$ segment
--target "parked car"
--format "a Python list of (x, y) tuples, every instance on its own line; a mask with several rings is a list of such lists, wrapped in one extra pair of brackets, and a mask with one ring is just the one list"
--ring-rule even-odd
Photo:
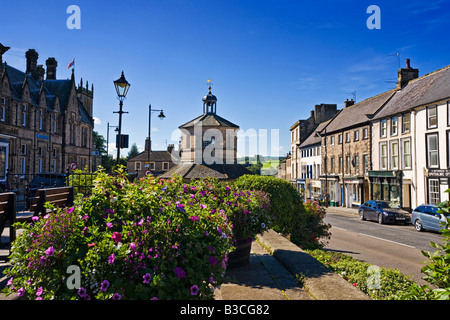
[(381, 224), (386, 223), (392, 223), (401, 222), (407, 224), (411, 223), (411, 218), (410, 213), (402, 209), (397, 205), (390, 201), (369, 200), (360, 206), (358, 212), (361, 220), (373, 220), (377, 221)]
[[(435, 205), (428, 204), (424, 204), (419, 206), (413, 210), (411, 215), (412, 217), (411, 221), (417, 231), (429, 230), (438, 231), (442, 229), (447, 227), (447, 218), (448, 214), (436, 213), (440, 209)], [(443, 222), (443, 224), (440, 223)]]

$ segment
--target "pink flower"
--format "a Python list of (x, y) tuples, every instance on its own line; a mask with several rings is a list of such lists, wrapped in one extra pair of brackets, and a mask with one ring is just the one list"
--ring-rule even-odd
[(45, 249), (45, 253), (47, 256), (51, 256), (53, 255), (55, 250), (54, 249), (53, 247), (49, 247), (46, 251)]
[(113, 252), (108, 258), (108, 263), (112, 264), (112, 262), (113, 264), (115, 260), (115, 256)]
[(353, 283), (352, 285), (356, 287), (357, 285), (357, 283)]
[(106, 291), (110, 284), (108, 280), (105, 280), (101, 283), (100, 288), (104, 293)]
[(176, 267), (174, 270), (174, 271), (176, 274), (179, 280), (180, 279), (186, 277), (186, 272), (183, 268), (179, 267)]
[(114, 232), (112, 236), (112, 239), (117, 243), (121, 241), (122, 239), (122, 237), (120, 233), (118, 232)]
[(199, 217), (197, 216), (193, 216), (189, 218), (190, 220), (195, 221), (199, 221)]
[(43, 288), (41, 287), (39, 287), (36, 293), (37, 296), (41, 296), (43, 292)]
[(17, 293), (19, 297), (24, 296), (25, 292), (25, 290), (22, 286), (17, 292)]
[(109, 222), (106, 223), (107, 228), (112, 228), (113, 226), (113, 224)]
[(150, 273), (146, 273), (143, 277), (144, 281), (143, 279), (143, 283), (148, 284), (150, 283), (152, 277), (151, 277)]
[(199, 291), (199, 287), (197, 285), (193, 285), (190, 289), (190, 293), (192, 296), (197, 295)]
[(214, 256), (210, 255), (212, 256), (209, 256), (208, 260), (209, 264), (213, 266), (217, 265), (218, 261), (217, 260)]

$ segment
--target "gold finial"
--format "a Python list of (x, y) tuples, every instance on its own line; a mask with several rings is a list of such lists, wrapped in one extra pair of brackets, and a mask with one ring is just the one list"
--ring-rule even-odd
[(213, 80), (209, 79), (207, 80), (208, 84), (209, 91), (211, 91), (211, 81)]

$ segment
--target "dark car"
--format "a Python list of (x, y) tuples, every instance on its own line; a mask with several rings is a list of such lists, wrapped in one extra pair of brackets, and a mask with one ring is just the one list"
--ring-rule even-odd
[(386, 223), (393, 223), (400, 222), (406, 224), (411, 223), (411, 217), (408, 211), (403, 210), (397, 205), (390, 201), (384, 201), (370, 200), (359, 206), (358, 212), (361, 220), (373, 220), (377, 221), (381, 224)]
[(438, 232), (442, 229), (447, 228), (447, 222), (446, 217), (447, 219), (448, 214), (444, 213), (438, 213), (439, 208), (435, 205), (427, 204), (423, 204), (414, 209), (412, 213), (412, 219), (411, 221), (417, 231), (430, 230), (436, 231)]

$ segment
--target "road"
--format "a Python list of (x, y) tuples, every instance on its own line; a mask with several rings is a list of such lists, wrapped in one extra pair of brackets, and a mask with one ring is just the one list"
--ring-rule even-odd
[(428, 259), (421, 252), (421, 250), (433, 252), (437, 250), (430, 246), (430, 240), (440, 244), (442, 237), (439, 233), (429, 232), (417, 232), (412, 225), (391, 225), (385, 224), (381, 225), (376, 222), (370, 221), (360, 221), (359, 216), (341, 212), (333, 211), (333, 208), (328, 208), (326, 217), (324, 221), (332, 226), (330, 230), (332, 234), (330, 242), (325, 249), (341, 252), (352, 256), (356, 258), (381, 267), (392, 268), (400, 270), (403, 274), (412, 276), (414, 280), (422, 284), (428, 284), (422, 278), (421, 268), (425, 265), (422, 263)]

